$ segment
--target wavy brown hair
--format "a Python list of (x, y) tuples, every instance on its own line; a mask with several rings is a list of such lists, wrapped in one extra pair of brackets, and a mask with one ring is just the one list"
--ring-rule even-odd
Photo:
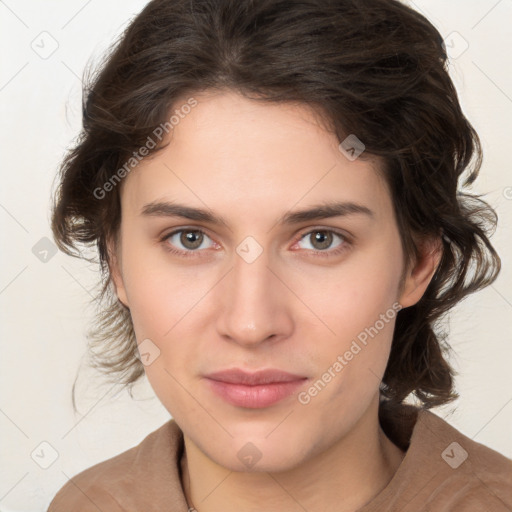
[[(381, 385), (381, 396), (398, 405), (412, 392), (427, 408), (455, 400), (454, 371), (444, 357), (450, 348), (439, 322), (442, 316), (467, 295), (492, 283), (500, 270), (500, 260), (488, 239), (497, 222), (495, 211), (480, 197), (462, 190), (476, 179), (483, 158), (478, 136), (462, 112), (447, 66), (447, 56), (441, 35), (426, 18), (396, 0), (153, 0), (141, 11), (107, 53), (95, 72), (85, 72), (83, 95), (83, 129), (62, 162), (52, 210), (52, 229), (58, 248), (70, 255), (81, 256), (81, 247), (96, 246), (101, 273), (100, 308), (95, 322), (88, 334), (92, 365), (105, 373), (111, 381), (130, 388), (145, 372), (137, 356), (137, 347), (129, 310), (118, 301), (110, 276), (107, 241), (116, 240), (121, 220), (119, 186), (99, 198), (97, 193), (145, 142), (158, 125), (165, 123), (182, 98), (204, 91), (230, 89), (258, 102), (296, 102), (315, 108), (340, 140), (353, 133), (365, 144), (367, 154), (378, 156), (392, 196), (406, 260), (410, 264), (418, 254), (418, 240), (427, 236), (441, 237), (443, 250), (440, 263), (421, 301), (398, 312), (389, 361)], [(162, 148), (159, 144), (148, 155)]]

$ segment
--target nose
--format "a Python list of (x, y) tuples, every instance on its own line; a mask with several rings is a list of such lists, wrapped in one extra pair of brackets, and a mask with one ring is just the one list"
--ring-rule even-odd
[(279, 275), (279, 270), (270, 266), (270, 259), (267, 253), (264, 251), (255, 261), (249, 262), (237, 254), (234, 255), (233, 267), (220, 287), (217, 287), (215, 300), (218, 310), (217, 328), (221, 337), (229, 341), (249, 347), (255, 347), (265, 342), (275, 342), (288, 337), (292, 334), (294, 325), (292, 314), (292, 295), (283, 283)]

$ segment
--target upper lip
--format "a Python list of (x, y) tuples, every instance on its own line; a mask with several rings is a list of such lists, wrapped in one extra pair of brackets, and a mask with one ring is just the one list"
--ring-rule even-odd
[(289, 373), (278, 369), (267, 369), (249, 373), (243, 370), (237, 368), (220, 371), (208, 374), (206, 377), (213, 380), (229, 383), (249, 385), (257, 385), (284, 382), (289, 382), (306, 379), (306, 377)]

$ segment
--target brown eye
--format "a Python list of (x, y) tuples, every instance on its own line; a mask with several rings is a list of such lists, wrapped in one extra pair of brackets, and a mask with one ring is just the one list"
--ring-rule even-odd
[(203, 233), (199, 231), (191, 231), (183, 230), (181, 232), (180, 241), (185, 248), (193, 250), (198, 248), (201, 244), (203, 240)]
[(210, 238), (202, 230), (190, 229), (179, 229), (165, 236), (162, 240), (167, 245), (169, 250), (182, 254), (187, 253), (197, 253), (202, 252), (202, 249), (210, 248), (208, 246), (204, 247), (204, 242), (210, 240), (210, 247), (212, 247), (213, 243)]
[(324, 231), (315, 231), (309, 234), (312, 244), (315, 249), (321, 250), (329, 248), (332, 243), (333, 237), (332, 232)]
[[(306, 246), (301, 248), (310, 250), (318, 253), (323, 252), (327, 254), (333, 254), (339, 249), (343, 249), (348, 243), (345, 237), (341, 234), (331, 230), (321, 229), (315, 229), (303, 235), (299, 241), (299, 245), (306, 243)], [(340, 241), (336, 243), (336, 238)]]

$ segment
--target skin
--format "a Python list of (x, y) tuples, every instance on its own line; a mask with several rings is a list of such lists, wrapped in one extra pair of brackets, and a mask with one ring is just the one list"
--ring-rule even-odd
[[(198, 105), (175, 126), (168, 146), (143, 162), (123, 180), (121, 192), (122, 219), (118, 244), (112, 246), (111, 272), (119, 299), (130, 309), (138, 342), (149, 338), (161, 354), (144, 370), (157, 396), (184, 432), (185, 452), (181, 465), (186, 498), (199, 512), (252, 510), (281, 511), (352, 511), (370, 501), (388, 484), (405, 454), (386, 437), (378, 422), (379, 386), (389, 357), (394, 318), (306, 405), (300, 404), (296, 394), (262, 410), (233, 406), (211, 391), (203, 377), (206, 373), (234, 367), (250, 370), (277, 368), (309, 378), (299, 391), (307, 390), (349, 348), (354, 339), (396, 303), (408, 308), (421, 298), (441, 257), (432, 240), (420, 246), (420, 256), (407, 270), (389, 192), (375, 158), (365, 154), (352, 162), (339, 150), (337, 138), (323, 127), (315, 113), (304, 105), (262, 103), (228, 91), (195, 94)], [(328, 201), (348, 201), (368, 207), (374, 215), (358, 213), (289, 225), (280, 224), (281, 215)], [(154, 201), (174, 201), (222, 215), (228, 226), (177, 217), (141, 215), (143, 206)], [(264, 251), (250, 264), (235, 251), (247, 236), (253, 237)], [(199, 248), (175, 235), (162, 242), (162, 237), (179, 228), (200, 229), (204, 234)], [(250, 469), (236, 455), (250, 441), (261, 452), (261, 459)], [(315, 242), (315, 232), (333, 230), (331, 244)], [(172, 254), (165, 247), (189, 252), (188, 256)]]

